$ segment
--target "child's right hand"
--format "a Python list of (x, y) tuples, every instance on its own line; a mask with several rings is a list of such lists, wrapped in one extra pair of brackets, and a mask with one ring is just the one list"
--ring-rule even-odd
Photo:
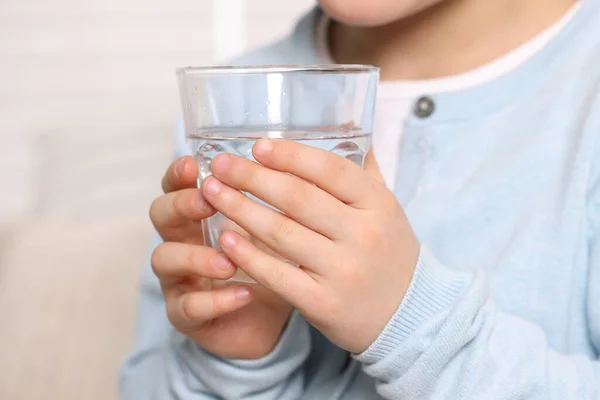
[(272, 292), (261, 286), (252, 287), (246, 284), (232, 284), (224, 281), (233, 276), (237, 269), (222, 253), (203, 245), (201, 220), (214, 214), (215, 210), (206, 202), (200, 189), (196, 188), (198, 169), (193, 157), (183, 157), (173, 163), (163, 178), (162, 185), (165, 194), (154, 201), (150, 210), (150, 218), (164, 241), (152, 253), (152, 266), (161, 284), (168, 317), (175, 328), (196, 342), (206, 350), (221, 357), (244, 359), (256, 359), (266, 355), (274, 348), (293, 308)]

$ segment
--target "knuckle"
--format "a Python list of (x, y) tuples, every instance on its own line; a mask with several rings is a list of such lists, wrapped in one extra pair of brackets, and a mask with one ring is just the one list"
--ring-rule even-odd
[(339, 271), (343, 271), (344, 272), (336, 277), (341, 282), (342, 282), (349, 287), (360, 287), (361, 284), (370, 278), (369, 274), (368, 276), (369, 270), (362, 265), (361, 260), (357, 260), (358, 257), (340, 265)]
[(264, 175), (260, 173), (264, 171), (262, 166), (255, 165), (250, 168), (244, 168), (242, 173), (240, 171), (239, 180), (241, 189), (245, 191), (249, 191), (253, 188), (259, 188), (261, 185), (261, 183), (264, 184)]
[(302, 183), (300, 179), (294, 176), (291, 176), (292, 180), (285, 180), (279, 189), (280, 193), (284, 194), (286, 195), (281, 196), (282, 205), (287, 209), (292, 210), (302, 209), (305, 208), (303, 199), (307, 199), (309, 194), (305, 187)]
[(242, 213), (240, 213), (240, 208), (244, 206), (244, 203), (247, 198), (246, 196), (237, 190), (224, 190), (219, 197), (215, 199), (221, 209), (226, 212), (233, 216), (237, 216)]
[(360, 236), (361, 234), (363, 244), (368, 248), (378, 247), (385, 239), (385, 235), (377, 226), (369, 224), (363, 224), (362, 226)]
[(282, 244), (288, 241), (293, 234), (295, 229), (291, 221), (286, 218), (281, 218), (283, 219), (275, 224), (272, 231), (272, 240), (278, 244)]
[(252, 216), (255, 209), (253, 204), (254, 200), (251, 199), (244, 194), (236, 190), (233, 190), (223, 194), (219, 207), (219, 211), (226, 215), (229, 220), (234, 221), (236, 228), (231, 230), (233, 230), (239, 233), (239, 228), (246, 230), (246, 225), (249, 221), (250, 216)]
[(193, 302), (191, 297), (187, 296), (183, 299), (181, 307), (182, 307), (181, 311), (183, 316), (186, 320), (195, 321), (201, 319), (201, 311), (197, 304)]
[(164, 254), (166, 250), (166, 243), (161, 243), (154, 249), (151, 255), (151, 265), (154, 272), (157, 277), (159, 277), (164, 274), (164, 258), (165, 260)]
[(188, 268), (193, 268), (197, 265), (199, 264), (199, 256), (198, 251), (194, 248), (187, 250), (186, 259), (186, 263)]
[(328, 154), (328, 157), (326, 157), (325, 167), (327, 172), (333, 176), (344, 176), (348, 171), (349, 164), (347, 163), (352, 162), (346, 159), (341, 156), (333, 154)]
[(269, 288), (278, 288), (282, 292), (286, 292), (289, 285), (285, 278), (285, 276), (282, 269), (278, 267), (269, 268), (267, 273), (266, 280)]
[(178, 329), (178, 325), (182, 322), (182, 313), (179, 309), (178, 302), (175, 297), (168, 296), (165, 292), (165, 302), (166, 314), (169, 321), (172, 325)]
[(180, 321), (178, 320), (177, 315), (173, 308), (170, 304), (167, 304), (166, 311), (167, 317), (170, 323), (177, 329), (178, 329), (178, 324)]
[(349, 256), (346, 250), (338, 250), (334, 252), (334, 256), (331, 262), (331, 271), (337, 275), (339, 274), (343, 276), (346, 274), (348, 267), (346, 258)]
[(225, 292), (212, 292), (210, 297), (211, 301), (211, 312), (213, 315), (217, 315), (221, 314), (225, 312), (230, 298)]
[(156, 226), (157, 221), (159, 216), (160, 198), (160, 197), (153, 200), (149, 209), (149, 216), (154, 226)]
[(161, 183), (162, 189), (164, 193), (168, 193), (173, 190), (172, 189), (172, 185), (174, 181), (176, 178), (175, 170), (177, 163), (180, 160), (177, 160), (170, 164), (170, 165), (164, 175)]
[(178, 192), (180, 193), (175, 193), (172, 197), (172, 201), (171, 205), (174, 212), (174, 214), (183, 216), (186, 215), (186, 204), (185, 200), (186, 200), (183, 192)]
[(202, 269), (206, 264), (206, 255), (202, 248), (194, 246), (194, 247), (188, 250), (186, 262), (187, 262), (186, 268), (190, 271), (193, 271), (202, 275)]

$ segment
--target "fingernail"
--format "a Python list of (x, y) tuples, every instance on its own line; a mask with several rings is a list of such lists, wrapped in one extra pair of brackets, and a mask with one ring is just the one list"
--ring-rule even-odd
[(203, 210), (207, 207), (207, 203), (201, 191), (198, 191), (195, 195), (194, 199), (194, 203), (197, 209)]
[(224, 255), (218, 254), (214, 259), (214, 265), (219, 269), (225, 271), (229, 271), (233, 269), (233, 264)]
[(255, 154), (264, 156), (271, 152), (273, 148), (273, 144), (272, 140), (266, 139), (261, 139), (256, 142), (254, 146), (254, 150)]
[(183, 173), (185, 168), (186, 160), (187, 159), (183, 158), (179, 160), (178, 160), (176, 165), (175, 172), (176, 176), (180, 178)]
[(240, 300), (245, 301), (249, 299), (251, 295), (251, 290), (247, 287), (243, 286), (236, 288), (235, 294), (237, 299)]
[(229, 166), (230, 162), (229, 156), (225, 154), (221, 154), (217, 156), (216, 156), (212, 162), (211, 165), (211, 169), (213, 172), (222, 173), (226, 171)]
[(208, 194), (212, 195), (216, 195), (220, 193), (222, 189), (222, 184), (216, 178), (210, 177), (212, 178), (209, 178), (205, 185), (205, 189)]
[(223, 247), (229, 248), (233, 248), (236, 244), (236, 240), (233, 234), (229, 233), (224, 233), (221, 238), (221, 243)]

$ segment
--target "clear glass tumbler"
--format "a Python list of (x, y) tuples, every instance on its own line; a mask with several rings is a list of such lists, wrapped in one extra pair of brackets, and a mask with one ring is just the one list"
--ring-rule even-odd
[[(199, 170), (199, 182), (211, 174), (210, 167), (213, 158), (220, 153), (231, 153), (253, 160), (252, 146), (259, 138), (273, 138), (286, 139), (325, 149), (346, 158), (362, 166), (366, 153), (370, 147), (379, 70), (377, 67), (357, 65), (301, 65), (295, 66), (219, 67), (181, 68), (177, 70), (187, 143), (198, 164)], [(240, 227), (219, 213), (203, 222), (204, 244), (220, 250), (218, 240), (223, 230), (233, 230), (247, 237), (264, 250), (281, 258), (265, 245), (252, 238)], [(240, 270), (232, 280), (254, 282)]]

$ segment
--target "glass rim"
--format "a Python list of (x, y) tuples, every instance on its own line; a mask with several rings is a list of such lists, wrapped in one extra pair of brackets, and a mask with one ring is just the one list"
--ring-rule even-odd
[(261, 65), (221, 66), (206, 66), (194, 67), (190, 66), (177, 68), (176, 73), (178, 76), (183, 75), (201, 75), (205, 76), (228, 75), (248, 75), (252, 74), (289, 73), (314, 73), (337, 74), (367, 74), (378, 73), (380, 68), (372, 65), (352, 64), (298, 64), (296, 65)]

